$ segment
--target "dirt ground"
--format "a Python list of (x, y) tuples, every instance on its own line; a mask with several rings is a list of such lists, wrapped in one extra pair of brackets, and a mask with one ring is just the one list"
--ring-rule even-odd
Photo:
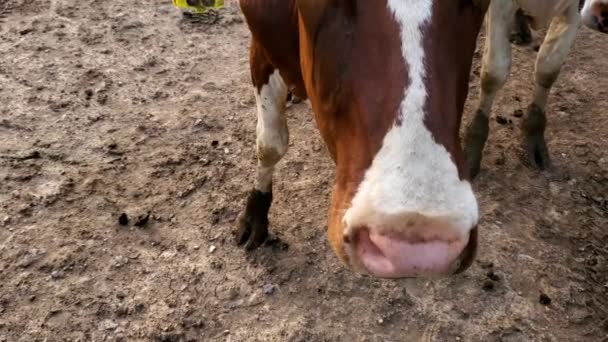
[[(475, 183), (482, 213), (479, 257), (470, 270), (461, 276), (435, 281), (414, 280), (382, 281), (354, 274), (340, 264), (328, 246), (324, 232), (333, 167), (305, 102), (288, 109), (292, 140), (290, 151), (277, 170), (271, 219), (273, 240), (250, 255), (233, 245), (231, 232), (254, 175), (255, 110), (248, 69), (248, 32), (233, 1), (228, 1), (221, 20), (213, 26), (188, 25), (169, 1), (0, 0), (0, 148), (0, 342), (28, 341), (608, 341), (608, 188), (608, 37), (583, 28), (549, 102), (548, 142), (556, 169), (541, 173), (524, 166), (516, 152), (519, 115), (531, 97), (534, 50), (516, 48), (512, 76), (497, 100), (482, 171)], [(471, 85), (472, 102), (477, 98), (479, 66), (477, 59)]]

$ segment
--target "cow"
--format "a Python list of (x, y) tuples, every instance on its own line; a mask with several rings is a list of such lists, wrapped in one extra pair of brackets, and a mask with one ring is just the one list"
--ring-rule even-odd
[(487, 13), (486, 24), (486, 39), (482, 62), (481, 79), (481, 86), (477, 108), (465, 131), (464, 141), (466, 158), (469, 166), (469, 174), (473, 178), (479, 173), (483, 151), (489, 132), (489, 120), (493, 103), (496, 95), (506, 82), (511, 66), (511, 53), (510, 36), (512, 41), (511, 29), (515, 26), (515, 30), (520, 32), (518, 43), (530, 41), (529, 25), (535, 30), (548, 26), (548, 31), (538, 53), (535, 69), (535, 84), (532, 100), (524, 114), (520, 127), (522, 148), (526, 163), (538, 169), (544, 170), (550, 168), (551, 162), (544, 134), (547, 122), (545, 111), (550, 91), (560, 72), (562, 66), (573, 43), (581, 23), (581, 15), (585, 24), (596, 30), (605, 32), (608, 28), (608, 0), (587, 0), (579, 13), (582, 2), (575, 0), (542, 1), (534, 0), (492, 0)]
[(470, 72), (478, 35), (488, 6), (483, 0), (240, 0), (239, 4), (251, 34), (250, 67), (257, 108), (257, 173), (254, 187), (247, 196), (245, 207), (239, 216), (235, 233), (236, 243), (249, 251), (258, 248), (268, 237), (268, 214), (272, 201), (272, 180), (275, 166), (286, 153), (289, 142), (285, 105), (288, 94), (309, 101), (321, 136), (335, 165), (335, 175), (328, 218), (327, 235), (331, 247), (342, 262), (356, 272), (380, 278), (435, 277), (447, 276), (464, 271), (473, 261), (477, 244), (478, 203), (472, 190), (459, 137), (459, 129), (468, 89)]
[(608, 33), (608, 0), (586, 0), (582, 9), (581, 13), (583, 22), (586, 26), (590, 28), (604, 33)]

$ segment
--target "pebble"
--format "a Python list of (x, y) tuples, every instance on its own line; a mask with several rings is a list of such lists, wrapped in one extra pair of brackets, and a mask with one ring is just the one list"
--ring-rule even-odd
[(119, 325), (115, 322), (111, 320), (105, 320), (100, 324), (102, 329), (105, 330), (111, 331), (116, 329), (118, 326)]
[(65, 275), (63, 271), (53, 271), (51, 274), (51, 278), (56, 280), (59, 279), (63, 278)]
[(121, 256), (117, 256), (113, 258), (113, 267), (118, 268), (122, 267), (125, 265), (129, 263), (129, 259), (127, 257)]
[(263, 286), (263, 290), (264, 294), (268, 295), (272, 295), (275, 292), (276, 286), (272, 284), (266, 284), (264, 285)]
[(213, 253), (216, 249), (217, 247), (215, 245), (211, 245), (209, 248), (209, 253)]

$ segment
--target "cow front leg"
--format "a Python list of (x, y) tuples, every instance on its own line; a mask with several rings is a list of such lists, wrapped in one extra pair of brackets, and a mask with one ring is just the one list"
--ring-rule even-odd
[(254, 43), (251, 54), (251, 65), (252, 77), (255, 88), (255, 93), (257, 112), (257, 137), (256, 141), (257, 159), (257, 172), (255, 186), (248, 195), (246, 205), (238, 220), (238, 225), (236, 235), (236, 241), (238, 245), (244, 245), (247, 250), (251, 250), (260, 246), (266, 239), (268, 235), (268, 214), (272, 200), (272, 178), (276, 164), (280, 161), (286, 152), (288, 147), (289, 136), (285, 113), (285, 109), (288, 92), (288, 88), (280, 74), (265, 58), (264, 54), (259, 51)]
[(521, 134), (522, 146), (527, 163), (541, 170), (549, 168), (551, 164), (549, 152), (544, 135), (547, 121), (545, 111), (550, 91), (560, 72), (562, 66), (574, 41), (580, 22), (577, 6), (572, 6), (564, 15), (554, 18), (543, 43), (540, 48), (535, 67), (535, 85), (532, 103), (528, 107), (521, 124)]
[(489, 132), (489, 120), (493, 104), (497, 93), (504, 85), (508, 77), (511, 65), (511, 46), (509, 40), (509, 32), (514, 19), (516, 9), (511, 1), (494, 1), (490, 3), (486, 24), (487, 33), (482, 61), (481, 82), (481, 87), (477, 109), (473, 118), (469, 123), (465, 131), (464, 141), (466, 158), (468, 164), (470, 177), (473, 178), (479, 173), (483, 151)]

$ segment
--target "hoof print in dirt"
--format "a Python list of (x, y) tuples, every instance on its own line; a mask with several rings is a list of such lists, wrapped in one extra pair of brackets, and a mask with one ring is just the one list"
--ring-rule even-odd
[(266, 240), (268, 236), (268, 214), (272, 199), (272, 193), (266, 193), (256, 190), (252, 190), (248, 196), (245, 210), (238, 219), (236, 235), (235, 237), (237, 245), (244, 246), (246, 250), (253, 250), (261, 246)]

